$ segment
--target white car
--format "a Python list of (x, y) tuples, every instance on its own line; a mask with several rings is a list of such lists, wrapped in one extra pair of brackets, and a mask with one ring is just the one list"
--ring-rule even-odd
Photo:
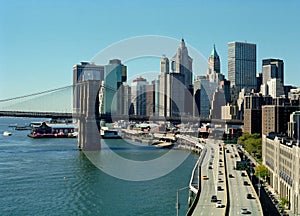
[(246, 208), (242, 208), (241, 210), (241, 214), (248, 214), (248, 210)]
[(220, 199), (216, 204), (216, 208), (222, 208), (223, 207), (222, 202)]

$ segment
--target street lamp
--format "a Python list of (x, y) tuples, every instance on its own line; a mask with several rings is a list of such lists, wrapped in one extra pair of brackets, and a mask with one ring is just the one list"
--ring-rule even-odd
[(179, 210), (180, 206), (179, 199), (179, 191), (189, 188), (189, 186), (184, 187), (179, 189), (177, 189), (177, 193), (176, 206), (176, 211), (177, 209), (176, 214), (178, 216), (179, 214)]
[(260, 199), (260, 191), (261, 187), (260, 178), (260, 172), (258, 172), (258, 185), (257, 183), (258, 189), (258, 195)]

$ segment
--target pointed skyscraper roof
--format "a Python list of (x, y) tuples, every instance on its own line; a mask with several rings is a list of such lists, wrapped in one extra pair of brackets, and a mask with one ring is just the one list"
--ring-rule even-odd
[(182, 39), (180, 45), (180, 47), (185, 47), (185, 42), (183, 38)]
[(215, 45), (214, 43), (213, 49), (210, 56), (216, 57), (220, 57), (219, 56), (216, 50)]

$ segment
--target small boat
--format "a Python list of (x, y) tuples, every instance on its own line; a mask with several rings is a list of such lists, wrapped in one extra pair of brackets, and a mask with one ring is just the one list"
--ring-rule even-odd
[(104, 139), (121, 139), (121, 136), (119, 135), (119, 131), (115, 129), (109, 129), (106, 127), (102, 127), (100, 133), (101, 137)]
[(31, 128), (32, 127), (22, 126), (17, 126), (16, 125), (15, 130), (30, 130)]
[(3, 132), (3, 136), (11, 136), (13, 134), (11, 132), (5, 131)]
[(159, 141), (153, 143), (152, 146), (160, 148), (171, 148), (175, 145), (176, 139), (174, 136), (164, 136), (160, 138)]
[(152, 145), (152, 146), (160, 148), (170, 148), (174, 146), (174, 143), (170, 142), (168, 142), (160, 140), (161, 141), (154, 142)]
[(11, 124), (7, 127), (14, 127), (14, 128), (18, 126), (16, 122), (15, 124)]

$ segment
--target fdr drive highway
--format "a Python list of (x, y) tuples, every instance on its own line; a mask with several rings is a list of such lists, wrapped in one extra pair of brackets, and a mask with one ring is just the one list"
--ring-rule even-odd
[(207, 152), (201, 166), (201, 176), (199, 176), (201, 183), (200, 191), (199, 189), (200, 196), (192, 215), (215, 216), (228, 215), (233, 216), (246, 214), (249, 215), (262, 216), (263, 214), (260, 202), (256, 193), (246, 172), (247, 171), (235, 170), (236, 162), (240, 160), (236, 147), (233, 145), (224, 145), (222, 141), (209, 139), (206, 142)]

